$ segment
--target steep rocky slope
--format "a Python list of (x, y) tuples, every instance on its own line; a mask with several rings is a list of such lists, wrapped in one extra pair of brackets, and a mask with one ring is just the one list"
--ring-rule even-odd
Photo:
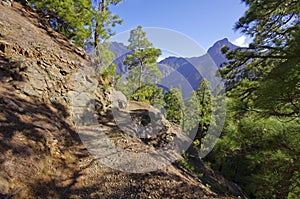
[[(98, 110), (102, 113), (101, 124), (105, 125), (112, 138), (116, 138), (120, 141), (132, 143), (131, 150), (137, 150), (135, 143), (144, 144), (128, 135), (119, 135), (114, 122), (106, 110), (109, 106), (108, 99), (109, 93), (103, 84), (103, 79), (95, 76), (94, 69), (88, 61), (88, 57), (84, 50), (73, 45), (61, 35), (52, 31), (44, 19), (40, 18), (37, 14), (15, 2), (11, 6), (3, 6), (0, 1), (0, 140), (0, 198), (232, 198), (226, 196), (226, 191), (222, 194), (217, 194), (210, 190), (186, 170), (174, 164), (160, 170), (141, 174), (121, 172), (107, 167), (91, 155), (79, 137), (78, 130), (74, 125), (78, 120), (76, 112), (82, 109), (74, 98), (87, 88), (94, 88), (91, 98), (96, 102)], [(230, 189), (231, 185), (227, 186), (225, 179), (218, 180)]]

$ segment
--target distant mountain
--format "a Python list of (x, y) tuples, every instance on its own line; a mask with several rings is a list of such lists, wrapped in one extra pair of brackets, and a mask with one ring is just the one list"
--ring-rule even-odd
[(116, 71), (117, 75), (121, 75), (126, 73), (128, 71), (128, 67), (127, 66), (123, 64), (123, 62), (126, 58), (126, 57), (130, 52), (130, 51), (127, 47), (127, 46), (122, 43), (114, 42), (112, 42), (109, 47), (109, 50), (113, 52), (115, 55), (114, 61), (113, 61), (116, 65), (117, 66), (117, 70)]
[(128, 53), (129, 52), (131, 51), (127, 48), (127, 46), (122, 43), (115, 42), (111, 42), (110, 47), (109, 45), (109, 50), (113, 52), (115, 54), (115, 58), (119, 58), (120, 56), (124, 56), (123, 55)]
[(165, 86), (165, 87), (172, 88), (176, 87), (181, 89), (183, 91), (188, 94), (187, 98), (189, 95), (189, 93), (198, 88), (199, 83), (203, 77), (201, 75), (195, 66), (186, 58), (169, 57), (162, 61), (158, 63), (158, 65), (161, 71), (162, 66), (164, 66), (164, 68), (169, 68), (173, 69), (173, 71), (169, 69), (170, 73), (162, 74), (164, 75), (161, 81), (161, 84)]
[(214, 61), (218, 67), (225, 61), (226, 61), (226, 59), (225, 55), (221, 52), (221, 48), (224, 46), (226, 46), (230, 49), (234, 50), (235, 49), (239, 47), (235, 45), (230, 42), (229, 41), (227, 38), (225, 38), (221, 40), (216, 42), (212, 47), (208, 49), (207, 54), (211, 55), (210, 56)]
[(175, 57), (171, 56), (173, 57), (168, 57), (160, 61), (159, 64), (165, 64), (172, 67), (175, 71), (176, 70), (180, 67), (184, 65), (188, 64), (186, 59), (184, 58), (179, 57)]
[[(117, 75), (120, 75), (127, 72), (127, 66), (124, 66), (123, 63), (128, 53), (130, 53), (130, 51), (127, 47), (127, 46), (122, 43), (115, 42), (111, 42), (108, 49), (115, 54), (115, 56), (113, 61), (117, 66)], [(94, 47), (91, 43), (87, 43), (84, 48), (87, 53), (90, 54), (94, 54)]]
[(225, 55), (221, 52), (221, 48), (224, 46), (226, 46), (233, 50), (239, 47), (237, 46), (236, 46), (230, 42), (227, 38), (225, 38), (223, 39), (218, 41), (210, 48), (208, 50), (206, 54), (202, 56), (190, 58), (173, 57), (169, 57), (159, 62), (159, 64), (165, 64), (171, 67), (176, 70), (181, 66), (186, 65), (187, 65), (187, 62), (192, 63), (197, 65), (202, 62), (203, 65), (204, 61), (205, 60), (209, 59), (208, 58), (207, 56), (210, 56), (212, 60), (219, 69), (220, 65), (226, 61), (226, 59)]
[[(159, 84), (163, 89), (176, 87), (182, 90), (183, 98), (188, 98), (193, 90), (195, 90), (198, 88), (199, 84), (203, 77), (207, 78), (211, 83), (213, 88), (217, 86), (216, 77), (216, 73), (222, 63), (226, 62), (226, 58), (224, 54), (222, 54), (221, 49), (224, 45), (229, 47), (231, 49), (235, 49), (238, 47), (231, 43), (230, 43), (228, 39), (226, 38), (216, 42), (212, 47), (208, 49), (207, 53), (201, 56), (197, 57), (188, 58), (176, 57), (169, 57), (159, 62), (158, 66), (164, 76)], [(126, 56), (130, 52), (124, 44), (120, 43), (112, 42), (110, 50), (115, 53), (116, 57), (114, 62), (117, 66), (117, 73), (122, 74), (126, 73), (128, 69), (127, 66), (122, 65), (124, 60), (125, 60)]]
[[(224, 45), (229, 47), (231, 49), (235, 49), (238, 47), (230, 43), (226, 38), (216, 42), (211, 48), (210, 47), (206, 54), (198, 57), (189, 58), (173, 57), (169, 57), (159, 62), (159, 66), (160, 65), (168, 66), (174, 70), (173, 72), (164, 74), (161, 84), (165, 85), (167, 87), (174, 88), (172, 87), (182, 88), (183, 96), (184, 98), (189, 97), (190, 93), (198, 88), (199, 84), (203, 77), (207, 78), (211, 82), (213, 89), (217, 84), (216, 77), (216, 73), (222, 63), (226, 62), (226, 58), (224, 54), (222, 54), (221, 49)], [(190, 84), (190, 86), (184, 85), (182, 84)], [(182, 81), (183, 78), (187, 81)]]
[[(125, 54), (130, 51), (128, 49), (123, 43), (113, 42), (111, 42), (108, 49), (114, 53), (115, 54), (115, 58), (117, 58), (124, 54)], [(92, 43), (87, 43), (86, 45), (85, 43), (85, 49), (84, 47), (85, 51), (89, 54), (92, 54), (94, 51), (94, 45), (93, 47)]]

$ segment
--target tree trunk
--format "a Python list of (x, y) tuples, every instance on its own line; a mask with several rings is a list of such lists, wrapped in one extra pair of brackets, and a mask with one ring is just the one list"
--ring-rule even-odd
[(143, 62), (140, 63), (140, 68), (139, 77), (138, 88), (141, 88), (142, 78)]
[[(94, 38), (94, 47), (96, 48), (99, 44), (99, 39), (100, 35), (97, 29), (98, 29), (100, 24), (99, 23), (96, 19), (95, 29)], [(98, 12), (99, 10), (102, 16), (105, 10), (105, 0), (101, 0), (101, 4), (100, 2), (98, 6)]]
[(96, 27), (95, 25), (96, 28), (95, 27), (94, 38), (94, 47), (96, 48), (97, 47), (99, 43), (98, 38), (99, 40), (99, 35), (97, 31), (96, 30), (97, 27), (99, 26), (98, 22), (96, 20)]
[(206, 108), (204, 107), (205, 93), (205, 87), (203, 90), (201, 102), (202, 108), (200, 115), (201, 119), (202, 117), (202, 122), (200, 122), (200, 129), (198, 128), (200, 139), (199, 141), (200, 143), (200, 149), (201, 151), (202, 143), (202, 139), (204, 136), (204, 123), (203, 119), (205, 115), (204, 110), (202, 110)]
[(185, 115), (184, 111), (182, 107), (180, 107), (180, 108), (182, 115), (182, 119), (181, 117), (182, 123), (182, 129), (184, 132), (185, 128)]

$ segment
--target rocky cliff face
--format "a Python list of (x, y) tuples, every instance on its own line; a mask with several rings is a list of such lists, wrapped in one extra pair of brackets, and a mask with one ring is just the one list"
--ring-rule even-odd
[[(108, 168), (91, 156), (78, 135), (78, 128), (73, 124), (82, 120), (80, 113), (89, 108), (89, 103), (92, 98), (99, 114), (97, 117), (106, 128), (112, 138), (116, 138), (118, 143), (132, 143), (129, 150), (138, 150), (134, 143), (145, 144), (139, 140), (127, 135), (118, 134), (115, 123), (108, 113), (110, 92), (105, 86), (108, 82), (95, 74), (95, 70), (84, 50), (73, 45), (61, 35), (52, 31), (45, 21), (28, 8), (24, 8), (21, 4), (14, 2), (10, 5), (0, 3), (0, 143), (0, 196), (4, 198), (158, 198), (229, 198), (215, 193), (209, 190), (193, 176), (179, 169), (175, 164), (154, 172), (141, 174), (132, 174), (118, 171)], [(93, 93), (87, 97), (81, 93)], [(150, 151), (154, 146), (148, 145)], [(159, 143), (151, 141), (153, 145)], [(224, 180), (219, 182), (226, 184)]]

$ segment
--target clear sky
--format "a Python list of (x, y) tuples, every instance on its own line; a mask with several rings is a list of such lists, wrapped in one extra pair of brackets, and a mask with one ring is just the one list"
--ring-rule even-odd
[(244, 13), (246, 9), (245, 5), (239, 0), (159, 0), (125, 0), (116, 6), (109, 7), (113, 13), (120, 15), (118, 16), (123, 19), (123, 24), (115, 28), (116, 34), (127, 31), (140, 25), (144, 27), (153, 27), (164, 28), (182, 33), (196, 41), (205, 51), (215, 43), (219, 39), (227, 38), (232, 42), (239, 45), (246, 45), (247, 41), (242, 34), (233, 30), (233, 26)]

